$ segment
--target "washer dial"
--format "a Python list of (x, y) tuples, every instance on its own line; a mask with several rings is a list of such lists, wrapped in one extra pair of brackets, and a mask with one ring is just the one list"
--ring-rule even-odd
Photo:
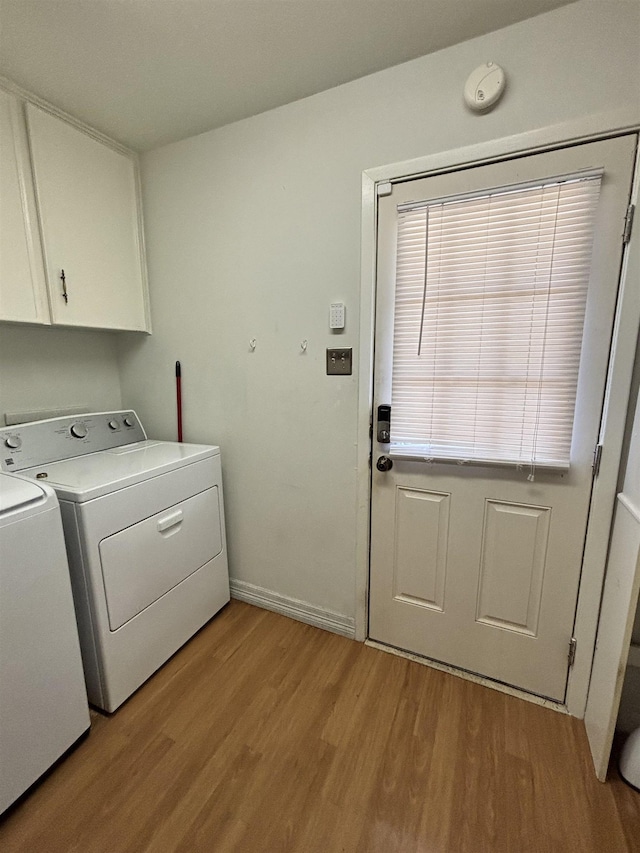
[(77, 438), (82, 439), (86, 437), (88, 432), (87, 428), (84, 424), (80, 423), (74, 423), (70, 428), (70, 432), (73, 437)]

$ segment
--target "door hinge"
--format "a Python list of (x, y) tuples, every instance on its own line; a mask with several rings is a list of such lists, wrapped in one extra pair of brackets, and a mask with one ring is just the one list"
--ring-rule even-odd
[(603, 446), (599, 442), (594, 449), (593, 458), (592, 469), (594, 478), (598, 476), (599, 473), (602, 454)]
[(625, 218), (623, 236), (623, 244), (629, 243), (631, 236), (633, 224), (635, 209), (635, 205), (630, 204), (627, 210)]
[(573, 666), (575, 661), (577, 641), (576, 641), (575, 637), (572, 637), (569, 642), (568, 661), (568, 665), (570, 669)]

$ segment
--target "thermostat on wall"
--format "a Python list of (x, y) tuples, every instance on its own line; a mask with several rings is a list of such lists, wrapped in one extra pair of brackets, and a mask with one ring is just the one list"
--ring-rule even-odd
[(506, 81), (505, 73), (502, 67), (493, 62), (487, 62), (474, 70), (467, 79), (464, 90), (464, 98), (467, 105), (474, 111), (483, 111), (494, 105), (500, 99), (504, 92)]

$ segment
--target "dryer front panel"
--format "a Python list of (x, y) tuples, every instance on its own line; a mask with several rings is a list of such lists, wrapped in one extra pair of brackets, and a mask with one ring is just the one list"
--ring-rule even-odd
[(214, 486), (188, 499), (169, 507), (102, 540), (99, 545), (100, 559), (106, 599), (110, 630), (115, 631), (155, 602), (221, 552), (223, 545), (218, 487)]

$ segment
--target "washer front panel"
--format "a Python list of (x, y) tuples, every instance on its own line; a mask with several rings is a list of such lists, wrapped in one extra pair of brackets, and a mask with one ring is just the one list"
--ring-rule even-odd
[[(220, 454), (216, 454), (85, 502), (62, 500), (72, 581), (79, 609), (78, 618), (90, 702), (111, 713), (229, 600), (229, 589)], [(206, 512), (200, 522), (219, 531), (220, 539), (204, 548), (213, 558), (162, 594), (157, 584), (136, 591), (136, 616), (123, 611), (124, 602), (115, 599), (123, 591), (127, 570), (133, 577), (140, 568), (139, 581), (148, 576), (149, 565), (140, 566), (134, 552), (111, 554), (105, 578), (100, 546), (111, 537), (149, 518), (157, 536), (175, 537), (171, 524), (174, 511), (185, 506), (192, 497), (213, 490), (217, 493), (217, 512)], [(182, 557), (193, 566), (205, 559), (203, 555), (183, 554), (191, 546), (186, 542)], [(175, 576), (164, 579), (166, 589), (179, 578)], [(110, 603), (105, 592), (105, 579), (109, 585)], [(128, 620), (115, 629), (111, 628), (123, 619)]]
[(99, 549), (110, 630), (115, 631), (171, 590), (206, 563), (218, 556), (222, 549), (218, 488), (214, 486), (102, 540)]

